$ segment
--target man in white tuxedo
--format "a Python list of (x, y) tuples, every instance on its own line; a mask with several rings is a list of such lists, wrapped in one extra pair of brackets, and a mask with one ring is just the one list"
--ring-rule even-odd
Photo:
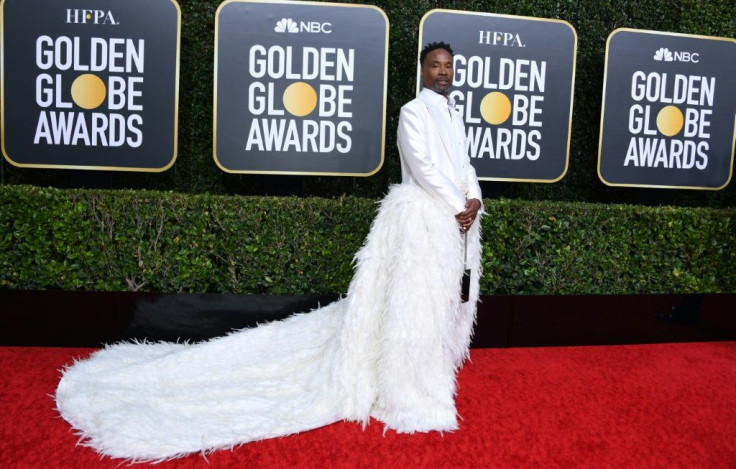
[[(466, 153), (463, 122), (447, 98), (453, 75), (450, 45), (435, 42), (421, 52), (423, 92), (401, 109), (399, 139), (404, 182), (393, 186), (380, 205), (364, 245), (355, 256), (355, 274), (345, 297), (325, 307), (202, 343), (123, 343), (111, 346), (67, 367), (56, 391), (57, 410), (82, 435), (83, 443), (106, 455), (138, 462), (167, 460), (187, 454), (237, 446), (250, 441), (286, 435), (349, 419), (367, 425), (373, 417), (390, 429), (406, 433), (457, 430), (456, 372), (468, 357), (479, 289), (481, 246), (477, 218), (482, 203), (477, 178)], [(467, 301), (461, 302), (461, 279), (465, 270), (471, 270)]]
[[(380, 301), (387, 307), (382, 311), (380, 365), (377, 370), (379, 389), (371, 415), (400, 432), (431, 431), (452, 431), (458, 429), (454, 398), (456, 391), (456, 372), (468, 358), (479, 290), (481, 247), (478, 217), (482, 207), (480, 186), (466, 150), (464, 124), (449, 95), (453, 79), (453, 60), (451, 47), (443, 41), (426, 45), (420, 55), (422, 90), (418, 97), (401, 108), (397, 139), (402, 169), (402, 184), (393, 187), (386, 199), (397, 199), (401, 202), (390, 209), (401, 213), (376, 226), (390, 225), (391, 236), (370, 235), (369, 239), (387, 239), (392, 248), (390, 257), (399, 261), (380, 265), (381, 275), (389, 278), (390, 291)], [(380, 213), (376, 221), (383, 221)]]
[(398, 127), (398, 145), (401, 161), (403, 182), (418, 185), (436, 198), (442, 201), (455, 216), (461, 231), (466, 232), (473, 224), (481, 207), (481, 192), (475, 171), (467, 154), (464, 125), (460, 113), (454, 109), (454, 101), (448, 96), (453, 80), (453, 53), (450, 45), (443, 42), (437, 42), (426, 45), (420, 54), (421, 76), (423, 88), (419, 96), (402, 107)]

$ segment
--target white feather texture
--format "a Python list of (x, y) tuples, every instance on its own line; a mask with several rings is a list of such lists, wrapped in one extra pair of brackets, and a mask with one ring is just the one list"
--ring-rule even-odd
[(463, 240), (452, 212), (416, 185), (394, 185), (384, 199), (364, 245), (355, 256), (355, 272), (346, 297), (325, 307), (205, 342), (193, 344), (153, 343), (124, 343), (112, 345), (65, 369), (55, 397), (60, 414), (80, 433), (83, 443), (103, 454), (136, 462), (165, 460), (192, 453), (232, 447), (252, 441), (308, 430), (342, 420), (368, 423), (371, 415), (398, 432), (452, 431), (458, 427), (454, 403), (456, 370), (465, 361), (474, 322), (480, 272), (480, 243), (478, 220), (468, 233), (468, 262), (472, 269), (471, 300), (460, 304), (460, 281), (463, 269)]

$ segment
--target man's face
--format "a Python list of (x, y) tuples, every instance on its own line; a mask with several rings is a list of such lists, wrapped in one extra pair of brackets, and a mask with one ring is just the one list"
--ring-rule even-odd
[(445, 96), (447, 96), (453, 80), (453, 64), (452, 55), (444, 49), (438, 48), (427, 54), (421, 68), (421, 76), (423, 86)]

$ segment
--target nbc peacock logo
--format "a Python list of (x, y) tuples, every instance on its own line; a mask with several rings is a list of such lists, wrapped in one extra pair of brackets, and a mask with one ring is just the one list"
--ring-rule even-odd
[(296, 22), (290, 18), (283, 18), (278, 21), (274, 29), (275, 32), (284, 33), (286, 32), (291, 33), (298, 33), (299, 29)]
[(673, 53), (667, 48), (662, 47), (655, 52), (653, 59), (657, 61), (660, 61), (671, 62), (674, 60)]

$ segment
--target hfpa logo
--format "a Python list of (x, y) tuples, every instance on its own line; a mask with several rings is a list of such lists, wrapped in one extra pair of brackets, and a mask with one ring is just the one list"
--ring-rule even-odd
[(119, 25), (119, 22), (116, 22), (110, 10), (105, 11), (103, 10), (81, 9), (66, 9), (66, 23), (71, 24)]
[(297, 33), (301, 32), (312, 33), (323, 33), (328, 34), (332, 32), (332, 27), (331, 23), (322, 23), (314, 21), (302, 22), (297, 23), (297, 22), (290, 18), (283, 18), (278, 21), (274, 29), (275, 32), (284, 33)]
[(485, 31), (481, 30), (479, 33), (479, 44), (493, 45), (496, 46), (526, 47), (522, 42), (519, 34), (495, 31)]

